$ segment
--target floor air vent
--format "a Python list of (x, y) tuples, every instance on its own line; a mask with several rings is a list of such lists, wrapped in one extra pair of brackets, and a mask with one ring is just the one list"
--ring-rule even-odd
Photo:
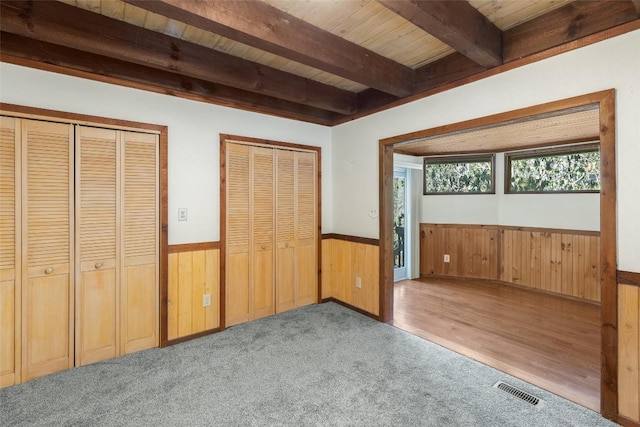
[(510, 394), (534, 406), (538, 406), (543, 401), (540, 399), (524, 391), (502, 381), (498, 381), (492, 386)]

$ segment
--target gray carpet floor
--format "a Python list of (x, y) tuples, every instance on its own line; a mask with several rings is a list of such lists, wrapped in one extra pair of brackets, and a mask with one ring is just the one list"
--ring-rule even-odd
[[(167, 348), (149, 350), (44, 377), (27, 383), (0, 390), (0, 425), (195, 426), (277, 425), (432, 426), (614, 426), (598, 414), (554, 395), (391, 326), (373, 320), (333, 303), (307, 307), (230, 328), (223, 332)], [(498, 380), (507, 381), (544, 400), (541, 405), (534, 406), (491, 386)]]

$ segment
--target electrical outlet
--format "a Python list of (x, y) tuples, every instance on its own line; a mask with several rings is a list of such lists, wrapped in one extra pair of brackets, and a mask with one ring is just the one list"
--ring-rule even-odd
[(204, 294), (203, 297), (203, 307), (207, 307), (211, 305), (211, 294)]
[(188, 212), (187, 208), (179, 208), (178, 211), (178, 221), (187, 221), (188, 216)]
[(357, 288), (362, 288), (362, 282), (360, 277), (356, 277), (355, 282), (356, 289)]
[(444, 257), (444, 261), (445, 263), (449, 263), (450, 261), (450, 256), (449, 254), (445, 254)]

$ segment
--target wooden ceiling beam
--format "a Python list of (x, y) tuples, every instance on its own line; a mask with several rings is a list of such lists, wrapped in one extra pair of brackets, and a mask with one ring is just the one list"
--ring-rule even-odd
[[(578, 1), (567, 5), (506, 31), (504, 35), (504, 61), (506, 65), (514, 61), (611, 28), (639, 18), (631, 1), (587, 2)], [(459, 53), (454, 53), (443, 58), (419, 68), (415, 71), (414, 89), (417, 93), (424, 92), (446, 84), (461, 80), (480, 73), (488, 69), (476, 64)]]
[(415, 80), (414, 85), (416, 92), (423, 92), (481, 72), (488, 68), (479, 65), (462, 54), (456, 52), (440, 59), (425, 65), (416, 70)]
[(466, 1), (460, 1), (432, 0), (428, 1), (414, 0), (377, 0), (381, 4), (443, 42), (483, 67), (493, 67), (502, 64), (503, 57), (502, 50), (502, 31), (488, 19)]
[(357, 97), (354, 93), (245, 60), (104, 16), (55, 1), (22, 2), (18, 1), (1, 1), (0, 6), (0, 22), (3, 31), (55, 44), (152, 68), (190, 77), (288, 101), (342, 114), (351, 114), (356, 112)]
[(325, 125), (328, 125), (341, 116), (336, 113), (230, 87), (114, 59), (0, 31), (0, 60), (7, 62), (120, 85), (205, 102)]
[(504, 32), (504, 59), (505, 63), (602, 31), (639, 18), (639, 13), (631, 1), (576, 1)]
[(254, 47), (382, 91), (400, 97), (409, 96), (412, 92), (411, 84), (413, 72), (410, 68), (405, 66), (313, 25), (260, 1), (239, 1), (217, 0), (200, 1), (184, 0), (124, 0), (127, 2), (147, 10)]

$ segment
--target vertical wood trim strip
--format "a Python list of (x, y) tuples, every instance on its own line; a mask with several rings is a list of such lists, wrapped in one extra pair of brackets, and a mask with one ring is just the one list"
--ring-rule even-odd
[(380, 293), (379, 296), (379, 320), (383, 322), (390, 322), (393, 318), (393, 232), (392, 228), (393, 208), (393, 145), (386, 145), (381, 141), (379, 147), (379, 177), (380, 181), (379, 192), (379, 210), (380, 214), (379, 218), (379, 235), (380, 239), (379, 266)]
[(322, 172), (321, 150), (316, 151), (316, 202), (317, 206), (316, 213), (316, 225), (317, 229), (316, 242), (316, 250), (317, 258), (316, 262), (317, 274), (317, 298), (316, 303), (320, 303), (322, 300), (323, 289), (322, 276), (322, 261), (323, 257), (322, 250), (322, 177)]
[(225, 330), (226, 324), (226, 309), (225, 305), (226, 285), (226, 248), (227, 244), (226, 240), (227, 214), (226, 187), (226, 144), (227, 135), (221, 134), (219, 143), (220, 149), (219, 157), (220, 167), (220, 188), (219, 192), (220, 202), (220, 234), (219, 283), (219, 308), (220, 330)]
[(165, 347), (168, 343), (168, 127), (164, 126), (160, 127), (159, 145), (160, 199), (160, 226), (159, 281), (159, 314), (160, 346)]
[(602, 357), (601, 388), (601, 414), (607, 418), (614, 420), (618, 413), (618, 388), (617, 379), (618, 375), (617, 294), (616, 272), (617, 264), (616, 242), (617, 238), (616, 209), (615, 118), (615, 90), (606, 91), (605, 95), (600, 101), (600, 136), (601, 170), (600, 212), (601, 252), (601, 284)]

